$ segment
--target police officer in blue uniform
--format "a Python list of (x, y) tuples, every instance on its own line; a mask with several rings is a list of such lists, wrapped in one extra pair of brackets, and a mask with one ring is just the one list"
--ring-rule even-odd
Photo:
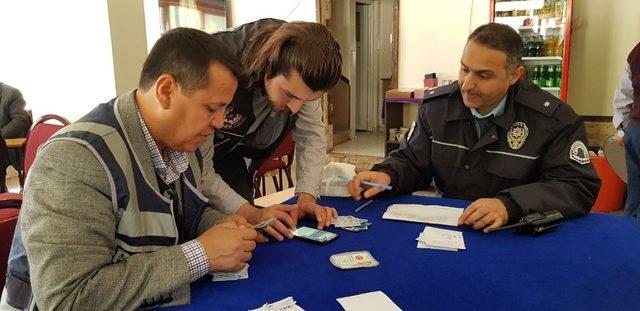
[(427, 188), (433, 179), (438, 190), (445, 197), (472, 200), (459, 219), (459, 225), (467, 225), (486, 232), (517, 220), (523, 215), (557, 208), (566, 218), (588, 214), (595, 200), (600, 186), (600, 181), (589, 158), (584, 123), (571, 107), (533, 84), (519, 78), (525, 73), (521, 61), (523, 46), (520, 36), (509, 26), (492, 23), (477, 28), (469, 37), (462, 56), (458, 82), (435, 89), (426, 94), (417, 119), (399, 149), (391, 154), (381, 163), (374, 166), (371, 171), (358, 174), (348, 186), (354, 198), (370, 197), (380, 192), (381, 188), (373, 187), (361, 194), (361, 181), (370, 181), (392, 185), (393, 189), (388, 196)]

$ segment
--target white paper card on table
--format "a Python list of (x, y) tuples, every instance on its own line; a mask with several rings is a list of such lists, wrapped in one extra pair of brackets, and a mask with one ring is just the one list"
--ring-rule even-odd
[(245, 264), (244, 268), (240, 270), (236, 271), (228, 272), (218, 272), (212, 273), (213, 279), (212, 277), (212, 281), (216, 282), (219, 281), (231, 281), (243, 279), (248, 279), (248, 272), (249, 264)]
[(441, 247), (428, 245), (426, 242), (422, 240), (423, 238), (423, 233), (420, 233), (420, 236), (416, 239), (417, 241), (417, 248), (422, 249), (432, 249), (437, 250), (454, 251), (458, 251), (458, 249), (456, 248)]
[(464, 209), (435, 205), (405, 204), (394, 204), (388, 207), (382, 218), (385, 219), (399, 220), (424, 223), (436, 224), (452, 226), (458, 226), (458, 220)]
[(296, 304), (298, 303), (290, 296), (279, 301), (272, 303), (265, 304), (259, 308), (248, 310), (251, 311), (306, 311)]
[(426, 226), (425, 228), (418, 238), (421, 241), (425, 242), (429, 246), (437, 247), (441, 248), (462, 249), (466, 249), (464, 241), (462, 232), (451, 230), (441, 229), (433, 227)]
[(401, 311), (401, 309), (385, 294), (381, 291), (376, 291), (374, 292), (366, 293), (357, 295), (339, 298), (337, 300), (346, 311), (367, 311), (371, 310), (382, 311)]

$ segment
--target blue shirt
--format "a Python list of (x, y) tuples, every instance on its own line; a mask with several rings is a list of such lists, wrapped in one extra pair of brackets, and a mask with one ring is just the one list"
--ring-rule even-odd
[(474, 123), (476, 131), (478, 138), (480, 138), (481, 132), (480, 124), (478, 121), (479, 119), (483, 119), (487, 118), (491, 116), (496, 117), (503, 114), (506, 106), (506, 100), (507, 96), (505, 95), (497, 106), (489, 113), (485, 115), (480, 114), (475, 108), (470, 108), (471, 112), (474, 117)]

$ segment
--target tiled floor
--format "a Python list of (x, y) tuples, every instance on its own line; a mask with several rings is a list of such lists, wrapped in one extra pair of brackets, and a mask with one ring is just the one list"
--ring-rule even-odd
[(358, 131), (355, 138), (344, 143), (334, 146), (332, 152), (335, 153), (350, 154), (371, 156), (380, 157), (384, 157), (384, 153), (385, 133), (381, 132), (364, 132)]

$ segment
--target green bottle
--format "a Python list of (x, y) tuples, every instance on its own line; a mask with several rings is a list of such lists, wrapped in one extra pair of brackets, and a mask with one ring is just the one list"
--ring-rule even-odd
[(537, 85), (540, 85), (539, 81), (540, 79), (540, 70), (539, 66), (535, 66), (534, 68), (534, 72), (532, 80), (533, 83)]
[(560, 65), (556, 65), (555, 72), (554, 86), (556, 87), (560, 87), (561, 86), (562, 78), (562, 66)]
[(550, 65), (548, 66), (547, 67), (547, 77), (545, 85), (547, 87), (553, 87), (555, 82), (555, 67), (554, 65)]

